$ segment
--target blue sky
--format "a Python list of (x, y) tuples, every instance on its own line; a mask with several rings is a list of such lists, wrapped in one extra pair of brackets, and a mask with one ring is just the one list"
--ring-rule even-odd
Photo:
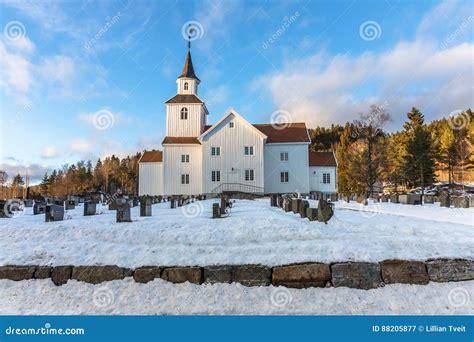
[[(383, 105), (393, 117), (388, 130), (398, 130), (412, 106), (419, 107), (429, 121), (473, 106), (474, 10), (472, 1), (241, 1), (127, 1), (69, 1), (0, 1), (0, 15), (2, 30), (0, 34), (1, 140), (1, 165), (9, 174), (29, 172), (33, 179), (40, 177), (46, 170), (82, 159), (90, 159), (95, 163), (97, 157), (114, 153), (121, 156), (152, 148), (159, 148), (165, 133), (165, 101), (176, 93), (176, 78), (182, 69), (187, 47), (181, 31), (188, 21), (197, 21), (198, 35), (191, 45), (194, 65), (201, 82), (199, 93), (209, 108), (209, 123), (216, 122), (230, 106), (253, 123), (268, 123), (276, 111), (294, 121), (306, 121), (309, 127), (353, 121), (372, 104)], [(113, 123), (97, 129), (97, 113), (106, 113)]]

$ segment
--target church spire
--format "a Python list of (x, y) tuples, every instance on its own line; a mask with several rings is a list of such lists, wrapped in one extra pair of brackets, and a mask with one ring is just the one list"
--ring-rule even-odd
[(199, 78), (196, 76), (193, 65), (190, 51), (191, 45), (191, 38), (192, 37), (188, 36), (188, 51), (185, 63), (181, 74), (178, 78), (190, 78), (195, 79), (199, 82), (200, 82)]

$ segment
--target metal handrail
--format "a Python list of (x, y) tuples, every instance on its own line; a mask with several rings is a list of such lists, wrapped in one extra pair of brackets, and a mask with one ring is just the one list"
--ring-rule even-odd
[(236, 183), (223, 183), (218, 186), (212, 190), (212, 194), (215, 194), (225, 192), (239, 192), (243, 193), (262, 194), (264, 193), (264, 188), (248, 184)]

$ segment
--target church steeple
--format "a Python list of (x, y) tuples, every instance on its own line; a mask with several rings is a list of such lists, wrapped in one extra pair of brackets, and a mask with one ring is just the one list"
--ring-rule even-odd
[(197, 95), (198, 86), (200, 82), (199, 78), (197, 77), (195, 73), (193, 64), (190, 50), (191, 46), (191, 41), (189, 36), (188, 43), (188, 50), (185, 63), (181, 74), (177, 79), (178, 90), (178, 94), (192, 94)]
[(185, 63), (181, 74), (178, 78), (191, 78), (200, 81), (198, 77), (196, 76), (193, 65), (192, 60), (191, 54), (189, 48), (187, 54)]

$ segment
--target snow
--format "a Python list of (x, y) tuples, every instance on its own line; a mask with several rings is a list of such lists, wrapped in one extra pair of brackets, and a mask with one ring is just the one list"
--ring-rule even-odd
[(289, 289), (282, 287), (245, 287), (239, 284), (194, 285), (189, 283), (174, 284), (158, 279), (146, 284), (135, 283), (131, 278), (94, 285), (71, 280), (65, 285), (57, 287), (49, 280), (33, 280), (16, 282), (7, 280), (0, 280), (0, 315), (69, 315), (74, 314), (115, 315), (212, 314), (251, 314), (267, 315), (282, 314), (302, 315), (307, 314), (332, 315), (389, 315), (393, 314), (416, 315), (474, 315), (474, 307), (472, 300), (474, 293), (474, 281), (453, 283), (431, 283), (427, 285), (409, 285), (395, 284), (372, 290), (363, 290), (344, 288), (327, 288)]
[[(309, 261), (329, 262), (344, 261), (378, 261), (394, 258), (421, 260), (444, 257), (474, 259), (474, 208), (465, 209), (441, 208), (439, 204), (416, 206), (386, 203), (370, 203), (367, 207), (354, 203), (337, 202), (335, 216), (326, 224), (302, 219), (297, 215), (270, 206), (269, 198), (258, 200), (237, 200), (229, 217), (220, 219), (212, 219), (212, 204), (216, 200), (207, 200), (171, 210), (169, 203), (154, 204), (152, 217), (139, 217), (139, 207), (132, 208), (132, 223), (115, 223), (115, 212), (99, 206), (100, 215), (83, 217), (83, 206), (67, 212), (70, 219), (58, 222), (44, 223), (44, 215), (32, 215), (32, 208), (26, 208), (24, 214), (8, 219), (0, 219), (0, 265), (16, 264), (49, 265), (87, 265), (110, 264), (133, 268), (145, 265), (169, 266), (174, 265), (251, 264), (262, 264), (270, 266)], [(317, 205), (317, 201), (309, 201), (312, 207)]]

